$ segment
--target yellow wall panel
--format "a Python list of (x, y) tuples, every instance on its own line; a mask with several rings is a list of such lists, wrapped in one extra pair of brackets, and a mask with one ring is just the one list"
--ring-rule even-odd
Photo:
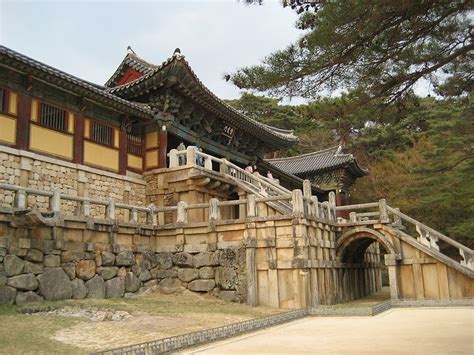
[(74, 133), (74, 113), (70, 112), (68, 114), (68, 132), (70, 133)]
[(146, 134), (146, 148), (153, 148), (158, 147), (159, 140), (158, 133), (159, 132), (151, 132)]
[(89, 119), (85, 119), (84, 124), (84, 137), (86, 138), (90, 138), (90, 121)]
[(127, 162), (128, 167), (133, 168), (138, 170), (142, 170), (143, 166), (143, 161), (142, 157), (140, 157), (130, 154), (127, 155), (128, 160), (128, 164)]
[(31, 120), (35, 122), (39, 121), (38, 120), (38, 101), (33, 99), (31, 103)]
[(13, 115), (17, 115), (18, 101), (18, 97), (16, 93), (12, 92), (10, 92), (9, 99), (9, 113)]
[(6, 116), (0, 115), (0, 141), (5, 142), (9, 144), (15, 144), (16, 142), (16, 119), (11, 118)]
[(154, 167), (158, 166), (158, 152), (156, 151), (150, 151), (146, 152), (146, 166), (149, 167)]
[(108, 148), (91, 142), (85, 141), (84, 144), (84, 163), (116, 171), (120, 170), (119, 169), (119, 154), (118, 150), (112, 148)]
[(69, 135), (58, 132), (42, 127), (34, 125), (31, 125), (30, 138), (30, 149), (35, 150), (42, 152), (71, 159), (73, 158), (73, 137)]
[(119, 148), (119, 130), (118, 128), (114, 128), (114, 146), (115, 148)]

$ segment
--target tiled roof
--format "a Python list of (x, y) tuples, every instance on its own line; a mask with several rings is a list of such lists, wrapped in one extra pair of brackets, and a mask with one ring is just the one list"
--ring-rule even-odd
[(98, 85), (79, 78), (38, 61), (19, 53), (4, 46), (0, 46), (0, 56), (2, 65), (12, 66), (29, 74), (44, 80), (51, 84), (66, 88), (73, 92), (78, 92), (86, 97), (91, 97), (118, 109), (124, 109), (134, 113), (138, 116), (142, 117), (153, 118), (153, 113), (149, 108), (141, 104), (125, 99), (106, 91), (104, 86)]
[(271, 138), (276, 138), (285, 145), (290, 145), (298, 142), (298, 138), (294, 135), (292, 130), (284, 130), (261, 123), (251, 118), (246, 116), (220, 99), (202, 83), (190, 66), (183, 55), (175, 52), (172, 56), (159, 65), (152, 65), (148, 63), (134, 54), (128, 53), (117, 70), (106, 85), (109, 85), (116, 80), (123, 67), (124, 63), (131, 63), (141, 69), (144, 75), (139, 78), (119, 86), (111, 87), (107, 89), (112, 94), (125, 96), (135, 88), (146, 85), (147, 81), (151, 81), (157, 74), (162, 73), (169, 66), (173, 63), (182, 64), (189, 75), (191, 80), (186, 82), (187, 88), (194, 96), (217, 109), (222, 115), (231, 119), (236, 123), (241, 125), (245, 129), (252, 133), (256, 133), (260, 132), (267, 135), (268, 143), (272, 144)]
[(280, 169), (297, 176), (305, 176), (346, 166), (350, 168), (356, 175), (361, 176), (366, 175), (367, 171), (360, 167), (352, 154), (347, 154), (343, 153), (341, 148), (336, 146), (331, 148), (302, 155), (292, 157), (272, 159), (267, 159), (266, 161), (274, 165)]
[(106, 83), (105, 86), (109, 87), (113, 87), (115, 83), (119, 80), (121, 74), (122, 74), (126, 67), (130, 67), (143, 74), (146, 74), (159, 66), (152, 64), (139, 57), (133, 52), (129, 51), (119, 66), (111, 77)]

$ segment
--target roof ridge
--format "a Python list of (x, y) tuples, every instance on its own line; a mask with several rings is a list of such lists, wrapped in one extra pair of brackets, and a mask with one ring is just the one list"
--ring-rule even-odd
[[(273, 162), (281, 161), (296, 160), (300, 158), (304, 158), (310, 156), (314, 156), (322, 154), (335, 149), (335, 153), (336, 153), (339, 146), (334, 146), (332, 147), (323, 149), (323, 150), (316, 151), (299, 155), (290, 157), (283, 157), (279, 158), (265, 159), (266, 161)], [(352, 155), (349, 153), (345, 153), (341, 154), (338, 154), (337, 156), (341, 156)], [(336, 154), (333, 155), (335, 156), (337, 155)]]

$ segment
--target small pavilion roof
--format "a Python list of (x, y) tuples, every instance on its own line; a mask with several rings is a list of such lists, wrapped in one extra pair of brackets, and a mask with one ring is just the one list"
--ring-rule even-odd
[(367, 175), (368, 172), (360, 166), (354, 156), (350, 154), (343, 153), (341, 147), (336, 146), (323, 150), (292, 157), (272, 159), (266, 159), (266, 161), (284, 171), (301, 177), (345, 167), (350, 169), (355, 176), (360, 177)]
[[(165, 80), (174, 80), (184, 92), (200, 104), (204, 106), (225, 120), (245, 131), (266, 141), (270, 145), (279, 147), (284, 146), (289, 146), (295, 144), (300, 140), (293, 134), (293, 130), (287, 130), (281, 129), (264, 124), (246, 116), (220, 99), (205, 86), (200, 80), (190, 66), (183, 55), (178, 51), (159, 65), (151, 64), (137, 56), (135, 53), (129, 50), (127, 54), (115, 72), (106, 84), (109, 93), (128, 99), (135, 97), (141, 93), (150, 91), (158, 87), (163, 84)], [(143, 75), (136, 79), (118, 86), (113, 86), (128, 67), (132, 67)]]

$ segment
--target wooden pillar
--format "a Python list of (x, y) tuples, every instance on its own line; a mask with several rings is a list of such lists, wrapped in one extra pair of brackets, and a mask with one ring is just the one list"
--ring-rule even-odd
[(83, 164), (84, 136), (84, 118), (82, 114), (75, 114), (74, 123), (74, 144), (73, 161), (74, 163)]
[(127, 147), (128, 143), (127, 138), (127, 134), (125, 128), (120, 127), (119, 132), (119, 174), (125, 175), (126, 173), (128, 162), (128, 149)]
[(159, 160), (158, 165), (159, 163), (159, 168), (166, 168), (167, 144), (168, 139), (167, 128), (164, 124), (159, 133)]
[(17, 124), (16, 133), (16, 147), (19, 149), (26, 150), (29, 146), (30, 122), (32, 101), (30, 97), (24, 94), (19, 94), (19, 104)]

